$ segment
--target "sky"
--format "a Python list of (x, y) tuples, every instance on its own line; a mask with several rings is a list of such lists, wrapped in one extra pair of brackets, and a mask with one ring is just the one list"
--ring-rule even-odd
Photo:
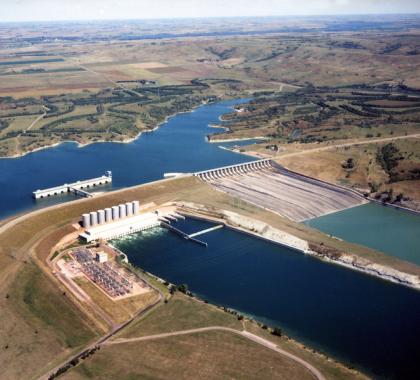
[(264, 16), (313, 15), (366, 14), (385, 14), (420, 13), (420, 0), (0, 0), (0, 22), (31, 21), (91, 20), (122, 19), (189, 18), (200, 17)]

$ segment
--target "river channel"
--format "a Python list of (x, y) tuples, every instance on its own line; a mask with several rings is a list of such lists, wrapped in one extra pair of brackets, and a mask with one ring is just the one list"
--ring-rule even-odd
[[(227, 306), (270, 326), (280, 326), (294, 338), (312, 348), (324, 350), (327, 354), (343, 363), (349, 363), (374, 378), (420, 379), (420, 364), (418, 357), (420, 346), (420, 291), (384, 280), (334, 264), (327, 263), (316, 258), (224, 228), (197, 236), (199, 240), (208, 243), (208, 248), (189, 242), (159, 226), (149, 230), (113, 240), (112, 244), (128, 255), (129, 260), (144, 269), (175, 284), (187, 283), (191, 291), (204, 300), (208, 299), (213, 304)], [(172, 225), (189, 234), (209, 228), (209, 223), (188, 219)]]
[[(420, 364), (418, 360), (420, 345), (420, 292), (407, 287), (376, 278), (226, 229), (219, 229), (201, 236), (210, 245), (206, 248), (184, 240), (159, 227), (114, 241), (115, 245), (128, 255), (130, 260), (150, 272), (177, 284), (187, 283), (192, 291), (213, 303), (226, 305), (272, 326), (278, 325), (295, 338), (314, 348), (323, 349), (331, 356), (362, 369), (376, 378), (420, 379)], [(32, 191), (101, 176), (108, 170), (113, 171), (113, 184), (106, 187), (97, 187), (96, 191), (114, 190), (162, 179), (165, 172), (193, 172), (251, 161), (253, 158), (218, 148), (219, 145), (230, 146), (235, 143), (207, 143), (205, 135), (219, 131), (207, 125), (218, 122), (221, 114), (234, 111), (229, 106), (246, 101), (238, 100), (203, 106), (190, 113), (174, 116), (152, 133), (145, 133), (129, 144), (97, 143), (80, 148), (74, 143), (66, 143), (18, 158), (0, 160), (0, 220), (15, 214), (78, 198), (70, 194), (39, 200), (31, 198)], [(419, 218), (405, 213), (373, 205), (366, 205), (310, 221), (310, 225), (332, 235), (377, 249), (418, 264), (417, 255)], [(186, 232), (194, 232), (206, 228), (207, 223), (188, 220), (175, 225)], [(400, 236), (396, 244), (385, 243), (384, 236), (397, 236), (396, 225), (409, 232)], [(244, 145), (253, 141), (243, 141)], [(390, 224), (388, 218), (394, 218)], [(362, 226), (369, 226), (369, 231)]]

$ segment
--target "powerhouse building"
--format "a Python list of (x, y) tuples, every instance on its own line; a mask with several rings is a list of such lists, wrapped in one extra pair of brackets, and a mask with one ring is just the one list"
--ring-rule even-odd
[(160, 225), (159, 216), (157, 212), (149, 212), (140, 214), (140, 207), (138, 201), (134, 201), (123, 204), (88, 214), (83, 214), (83, 226), (86, 231), (78, 236), (88, 242), (102, 238), (107, 240), (124, 236), (136, 232), (151, 228)]

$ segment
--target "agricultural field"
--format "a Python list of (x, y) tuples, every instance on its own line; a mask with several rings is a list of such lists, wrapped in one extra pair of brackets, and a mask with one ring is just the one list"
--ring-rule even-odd
[[(289, 28), (290, 32), (272, 34), (222, 35), (210, 38), (205, 36), (212, 28), (205, 23), (185, 21), (165, 24), (165, 31), (171, 37), (153, 40), (151, 31), (156, 22), (148, 21), (144, 25), (135, 21), (85, 26), (76, 25), (33, 28), (24, 26), (4, 25), (0, 48), (0, 157), (18, 155), (64, 141), (75, 141), (83, 145), (93, 141), (127, 141), (143, 131), (152, 129), (176, 112), (184, 112), (209, 101), (237, 98), (254, 98), (251, 109), (247, 106), (238, 122), (232, 123), (229, 132), (213, 134), (209, 139), (264, 137), (277, 139), (273, 145), (297, 130), (303, 133), (296, 142), (307, 144), (316, 140), (350, 139), (361, 136), (359, 125), (365, 122), (366, 135), (384, 134), (393, 128), (396, 135), (409, 134), (416, 129), (420, 100), (412, 89), (418, 87), (418, 31), (408, 28), (416, 23), (415, 15), (400, 20), (388, 17), (393, 29), (375, 29), (322, 33), (316, 32), (316, 28), (324, 28), (334, 21), (310, 18), (281, 20), (277, 23), (270, 19), (253, 20), (249, 27), (238, 24), (237, 20), (213, 20), (221, 32), (234, 28), (244, 32)], [(31, 135), (24, 133), (36, 116), (44, 112), (44, 107), (49, 108), (44, 116), (31, 127)], [(178, 38), (170, 33), (189, 33), (192, 28), (198, 36), (193, 38)], [(328, 125), (327, 131), (311, 133), (311, 125)], [(297, 26), (310, 29), (306, 32), (292, 32)], [(87, 109), (89, 105), (102, 107), (101, 111)], [(341, 116), (345, 127), (334, 131), (341, 122)], [(122, 25), (126, 34), (124, 38), (119, 35)], [(20, 116), (30, 116), (29, 120), (19, 121)], [(42, 37), (46, 32), (51, 38), (47, 40)], [(91, 32), (89, 41), (82, 37)], [(277, 106), (275, 113), (267, 110)]]

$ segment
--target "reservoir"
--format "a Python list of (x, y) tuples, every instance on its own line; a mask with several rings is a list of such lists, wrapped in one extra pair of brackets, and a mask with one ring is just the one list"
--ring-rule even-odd
[[(349, 363), (374, 378), (411, 379), (420, 379), (420, 363), (417, 358), (420, 347), (420, 292), (416, 290), (336, 265), (324, 262), (316, 258), (224, 228), (200, 235), (200, 239), (208, 244), (207, 248), (185, 240), (165, 229), (158, 227), (111, 241), (111, 243), (128, 255), (129, 261), (154, 274), (177, 285), (187, 283), (190, 290), (202, 299), (217, 305), (227, 306), (272, 327), (279, 326), (289, 335), (312, 348), (324, 350), (327, 354), (343, 363)], [(171, 225), (189, 234), (203, 230), (215, 225), (188, 219)]]
[[(129, 255), (129, 260), (156, 275), (176, 284), (187, 283), (193, 292), (215, 304), (225, 305), (273, 327), (279, 325), (294, 338), (316, 349), (322, 349), (342, 362), (355, 366), (379, 378), (408, 379), (420, 378), (420, 367), (417, 362), (420, 343), (420, 328), (417, 322), (420, 316), (420, 292), (302, 254), (226, 229), (220, 229), (201, 235), (200, 239), (209, 244), (207, 248), (186, 241), (159, 227), (141, 233), (130, 235), (112, 243)], [(192, 113), (176, 115), (152, 133), (144, 133), (132, 143), (95, 143), (79, 149), (75, 143), (66, 143), (15, 159), (0, 159), (0, 220), (19, 213), (78, 198), (71, 193), (36, 201), (31, 196), (33, 191), (102, 176), (107, 169), (113, 172), (113, 185), (97, 187), (95, 191), (114, 190), (162, 179), (165, 172), (194, 172), (252, 161), (254, 158), (217, 148), (239, 143), (208, 143), (204, 136), (219, 131), (207, 125), (220, 122), (219, 116), (227, 112), (234, 112), (229, 106), (247, 101), (243, 99), (199, 107)], [(369, 204), (326, 216), (310, 221), (310, 226), (343, 239), (366, 245), (409, 261), (417, 263), (415, 249), (418, 245), (419, 217), (383, 207)], [(185, 220), (173, 225), (189, 234), (210, 227), (204, 222)], [(385, 243), (385, 238), (396, 238), (395, 244)], [(388, 225), (388, 217), (395, 221)], [(245, 145), (254, 141), (239, 142)]]
[(221, 149), (217, 146), (231, 146), (238, 143), (244, 145), (258, 140), (248, 140), (243, 142), (211, 143), (206, 142), (206, 135), (220, 131), (207, 125), (222, 122), (218, 119), (223, 113), (235, 112), (230, 106), (251, 100), (243, 99), (202, 106), (190, 113), (180, 114), (169, 119), (154, 132), (144, 133), (136, 140), (130, 143), (95, 143), (81, 148), (75, 143), (65, 143), (18, 158), (10, 159), (0, 159), (0, 187), (1, 191), (0, 212), (0, 220), (22, 212), (28, 211), (58, 203), (78, 199), (74, 194), (68, 193), (38, 200), (31, 199), (32, 192), (38, 190), (102, 176), (108, 170), (113, 172), (113, 185), (96, 187), (94, 191), (109, 191), (163, 179), (164, 173), (187, 173), (253, 161), (255, 158)]
[(330, 234), (343, 240), (366, 246), (415, 264), (420, 265), (420, 216), (396, 210), (391, 208), (376, 204), (367, 204), (330, 214), (310, 220), (310, 226), (325, 233)]

